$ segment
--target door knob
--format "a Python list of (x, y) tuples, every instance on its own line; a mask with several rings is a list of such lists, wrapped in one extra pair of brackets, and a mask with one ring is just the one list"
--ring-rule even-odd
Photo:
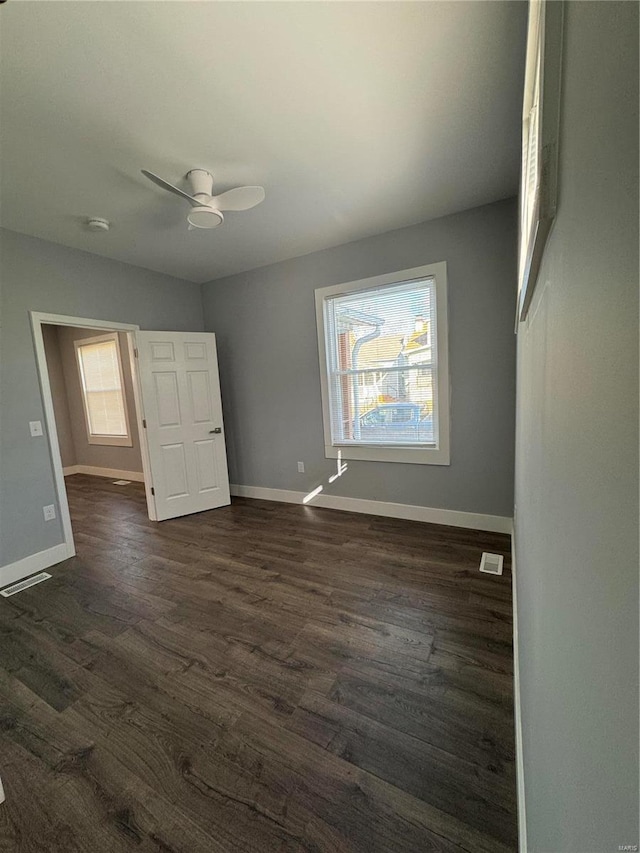
[(217, 427), (212, 430), (210, 430), (210, 434), (220, 434), (222, 431), (221, 427)]

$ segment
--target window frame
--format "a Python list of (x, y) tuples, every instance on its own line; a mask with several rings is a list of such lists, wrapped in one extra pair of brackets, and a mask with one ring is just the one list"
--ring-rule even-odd
[[(80, 387), (88, 443), (94, 445), (132, 447), (133, 442), (127, 402), (119, 336), (117, 332), (73, 340)], [(115, 343), (117, 361), (118, 365), (126, 430), (126, 435), (109, 435), (92, 433), (83, 377), (83, 368), (80, 351), (82, 347), (94, 344), (108, 342), (109, 340)]]
[[(516, 332), (518, 323), (526, 319), (536, 285), (546, 243), (557, 212), (558, 196), (558, 160), (562, 64), (564, 3), (545, 0), (530, 0), (527, 30), (527, 43), (522, 120), (522, 151), (520, 184), (518, 286)], [(530, 129), (533, 122), (537, 124), (537, 144), (535, 148), (530, 147)], [(535, 167), (535, 178), (531, 187), (528, 177), (532, 162)]]
[[(325, 458), (368, 461), (444, 465), (450, 465), (450, 387), (448, 342), (447, 262), (431, 264), (317, 289), (315, 291), (316, 314), (325, 453)], [(434, 447), (416, 446), (383, 446), (362, 441), (356, 444), (334, 442), (332, 438), (329, 380), (330, 367), (327, 348), (326, 303), (327, 298), (394, 285), (426, 278), (433, 279), (436, 299), (436, 370), (434, 423), (437, 427), (438, 441)]]

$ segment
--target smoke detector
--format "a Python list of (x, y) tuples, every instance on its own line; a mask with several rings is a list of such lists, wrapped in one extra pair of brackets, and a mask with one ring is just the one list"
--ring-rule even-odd
[(96, 232), (107, 232), (110, 228), (110, 223), (107, 219), (99, 217), (91, 217), (86, 220), (86, 227), (90, 230)]

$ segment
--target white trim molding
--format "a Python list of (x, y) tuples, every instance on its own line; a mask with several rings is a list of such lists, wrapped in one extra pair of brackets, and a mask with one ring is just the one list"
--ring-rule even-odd
[(75, 555), (75, 549), (64, 542), (48, 549), (29, 556), (10, 564), (0, 567), (0, 587), (4, 587), (17, 581), (55, 565)]
[(65, 477), (77, 474), (83, 474), (107, 478), (118, 479), (124, 479), (136, 482), (144, 482), (144, 474), (141, 472), (129, 471), (118, 469), (103, 468), (99, 467), (84, 465), (72, 465), (64, 468), (63, 473)]
[(298, 491), (232, 484), (230, 488), (231, 494), (235, 496), (289, 503), (302, 504), (319, 507), (380, 516), (501, 533), (510, 534), (512, 529), (512, 519), (508, 517), (481, 514), (437, 508), (323, 494), (315, 490), (308, 493)]
[(514, 677), (514, 704), (515, 728), (516, 771), (519, 853), (527, 853), (526, 812), (524, 776), (523, 742), (519, 666), (519, 647), (516, 572), (515, 524), (511, 530), (512, 578), (513, 635)]

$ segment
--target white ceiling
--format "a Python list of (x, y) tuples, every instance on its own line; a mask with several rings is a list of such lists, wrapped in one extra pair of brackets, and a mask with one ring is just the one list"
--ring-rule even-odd
[[(507, 197), (517, 192), (521, 98), (527, 4), (523, 2), (25, 2), (12, 1), (1, 7), (1, 224), (7, 228), (194, 281), (205, 281)], [(242, 183), (265, 186), (266, 201), (252, 211), (228, 214), (224, 226), (213, 231), (186, 231), (187, 203), (155, 187), (139, 173), (144, 167), (178, 185), (191, 167), (204, 167), (214, 174), (217, 193)], [(82, 221), (91, 214), (112, 220), (109, 234), (87, 232)]]

